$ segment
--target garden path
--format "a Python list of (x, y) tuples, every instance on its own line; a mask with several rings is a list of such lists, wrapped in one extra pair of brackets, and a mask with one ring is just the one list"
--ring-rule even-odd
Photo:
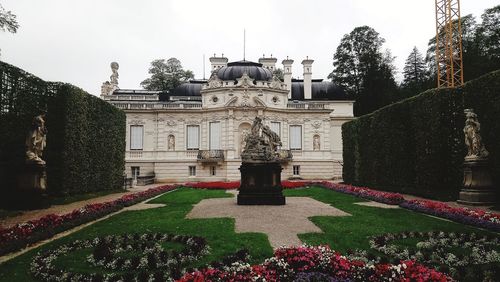
[[(239, 233), (246, 232), (261, 232), (267, 235), (272, 247), (275, 248), (284, 245), (290, 246), (303, 244), (296, 234), (307, 233), (320, 233), (323, 231), (311, 222), (308, 218), (314, 216), (349, 216), (351, 215), (325, 203), (306, 197), (286, 197), (286, 205), (278, 206), (265, 205), (253, 206), (236, 205), (236, 197), (231, 198), (222, 198), (204, 199), (194, 206), (185, 218), (205, 218), (224, 217), (235, 218), (235, 231)], [(229, 191), (229, 193), (236, 194), (236, 190)]]
[(7, 228), (19, 223), (23, 223), (31, 220), (35, 220), (46, 215), (51, 214), (56, 214), (61, 215), (83, 207), (89, 204), (100, 203), (115, 200), (125, 195), (143, 191), (159, 186), (166, 185), (165, 184), (158, 184), (154, 184), (143, 186), (139, 186), (129, 189), (125, 192), (111, 194), (103, 196), (85, 200), (62, 205), (54, 205), (48, 208), (42, 209), (24, 211), (20, 214), (15, 216), (3, 218), (0, 222), (0, 228)]

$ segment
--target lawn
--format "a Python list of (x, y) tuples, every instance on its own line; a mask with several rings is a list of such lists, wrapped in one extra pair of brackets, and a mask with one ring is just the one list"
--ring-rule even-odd
[[(98, 236), (116, 234), (161, 232), (165, 233), (200, 236), (205, 238), (210, 248), (210, 253), (190, 266), (199, 267), (245, 248), (249, 250), (252, 258), (251, 263), (260, 263), (266, 258), (272, 256), (272, 249), (265, 234), (257, 233), (249, 233), (235, 234), (234, 229), (234, 220), (229, 218), (199, 219), (184, 219), (185, 215), (202, 199), (234, 196), (221, 190), (206, 190), (183, 188), (163, 195), (151, 201), (151, 203), (164, 203), (166, 207), (139, 211), (126, 211), (85, 228), (66, 237), (47, 244), (0, 265), (0, 281), (33, 281), (29, 273), (29, 266), (33, 256), (38, 252), (80, 239), (90, 239)], [(286, 197), (298, 196), (309, 197), (327, 203), (352, 215), (348, 217), (314, 217), (310, 219), (325, 232), (322, 233), (299, 234), (300, 239), (307, 244), (328, 244), (334, 249), (343, 253), (355, 249), (370, 249), (368, 237), (391, 232), (416, 231), (475, 232), (482, 235), (497, 236), (496, 234), (460, 224), (435, 218), (403, 209), (386, 209), (356, 205), (355, 203), (365, 201), (356, 197), (321, 188), (285, 190)], [(82, 272), (110, 271), (96, 268), (85, 260), (90, 251), (84, 249), (67, 255), (57, 260), (56, 265), (61, 268)], [(411, 248), (413, 240), (400, 240), (401, 245)], [(164, 247), (179, 248), (176, 244), (165, 244)], [(369, 250), (375, 254), (380, 254), (373, 250)]]

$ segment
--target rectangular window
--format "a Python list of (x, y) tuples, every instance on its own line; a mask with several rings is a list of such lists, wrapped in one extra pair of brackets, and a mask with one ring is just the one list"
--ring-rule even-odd
[(300, 175), (300, 165), (293, 165), (293, 175), (296, 176)]
[(143, 150), (143, 126), (141, 125), (131, 125), (130, 128), (130, 150)]
[(216, 176), (216, 166), (211, 166), (210, 168), (210, 172), (211, 176)]
[(196, 176), (196, 166), (190, 166), (188, 167), (189, 169), (189, 176)]
[(271, 130), (274, 132), (281, 138), (281, 123), (279, 122), (271, 122), (270, 125)]
[(131, 167), (132, 177), (133, 179), (137, 179), (137, 178), (140, 174), (140, 167), (134, 166)]
[(199, 125), (188, 125), (187, 128), (187, 150), (198, 150), (199, 148)]
[(290, 149), (293, 150), (301, 150), (302, 148), (302, 126), (300, 125), (291, 125), (290, 128), (290, 141), (289, 139)]
[(210, 133), (209, 140), (209, 149), (212, 150), (217, 150), (221, 149), (221, 143), (220, 145), (221, 135), (221, 123), (219, 122), (210, 122), (209, 125), (209, 135)]

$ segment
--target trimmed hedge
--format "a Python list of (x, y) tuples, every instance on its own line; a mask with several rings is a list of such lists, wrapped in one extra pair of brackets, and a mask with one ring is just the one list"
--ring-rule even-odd
[(43, 157), (47, 164), (48, 192), (56, 195), (87, 193), (96, 191), (120, 189), (123, 185), (125, 141), (125, 113), (97, 97), (93, 96), (78, 88), (69, 84), (46, 82), (14, 66), (0, 62), (0, 128), (2, 128), (2, 141), (0, 145), (0, 169), (6, 189), (15, 190), (16, 178), (24, 163), (25, 146), (25, 138), (33, 117), (46, 111), (47, 145)]
[(463, 109), (473, 108), (479, 118), (483, 140), (490, 153), (491, 168), (495, 183), (500, 183), (500, 122), (500, 71), (496, 71), (469, 82), (459, 89), (433, 89), (416, 96), (388, 106), (344, 124), (342, 128), (344, 165), (343, 170), (343, 178), (346, 183), (372, 187), (378, 189), (395, 191), (448, 200), (457, 198), (463, 179), (462, 165), (466, 150), (463, 133), (465, 119)]

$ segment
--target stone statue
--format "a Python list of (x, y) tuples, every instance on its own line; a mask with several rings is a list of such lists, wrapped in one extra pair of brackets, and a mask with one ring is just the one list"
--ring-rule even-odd
[(41, 159), (42, 154), (44, 149), (46, 145), (46, 138), (47, 130), (45, 126), (45, 114), (42, 114), (33, 118), (32, 127), (27, 135), (25, 143), (26, 147), (26, 162), (31, 163), (44, 165), (45, 161)]
[(465, 143), (468, 149), (468, 154), (467, 152), (466, 158), (487, 158), (489, 154), (485, 148), (482, 142), (480, 132), (480, 124), (475, 113), (474, 113), (472, 109), (465, 109), (464, 112), (466, 116), (465, 126), (463, 130), (465, 137)]
[(168, 149), (169, 151), (174, 150), (175, 150), (175, 137), (173, 135), (169, 135), (168, 138)]
[(118, 86), (118, 82), (119, 74), (118, 75), (119, 64), (116, 62), (112, 62), (110, 65), (112, 71), (112, 75), (110, 77), (110, 82), (112, 86)]
[(256, 117), (252, 125), (250, 132), (245, 139), (245, 146), (243, 151), (241, 155), (243, 160), (247, 160), (254, 161), (258, 160), (261, 161), (275, 161), (279, 159), (279, 155), (277, 150), (282, 144), (279, 135), (272, 131), (269, 127), (262, 124), (262, 118)]
[(110, 77), (110, 81), (107, 81), (102, 84), (101, 89), (101, 96), (111, 95), (114, 91), (114, 90), (119, 89), (118, 84), (119, 73), (118, 75), (119, 64), (116, 62), (112, 62), (110, 65), (112, 71), (112, 75)]
[(318, 135), (314, 135), (313, 140), (313, 150), (316, 151), (320, 150), (320, 136)]

